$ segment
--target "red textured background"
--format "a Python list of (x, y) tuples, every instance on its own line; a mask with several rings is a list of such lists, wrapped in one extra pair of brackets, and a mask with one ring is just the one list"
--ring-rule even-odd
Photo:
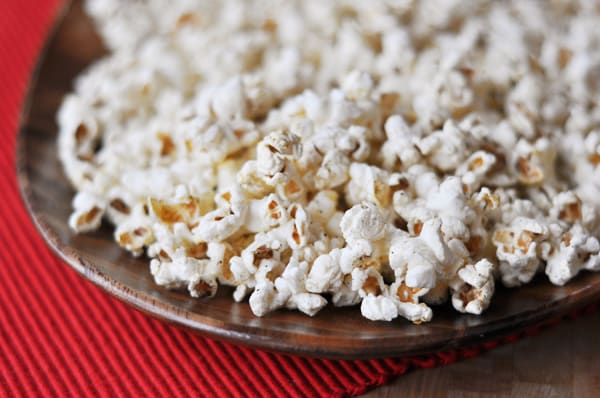
[[(262, 352), (203, 338), (153, 319), (122, 304), (79, 276), (51, 253), (37, 233), (20, 199), (14, 169), (14, 151), (19, 111), (32, 67), (52, 21), (61, 4), (60, 0), (0, 0), (0, 141), (0, 204), (0, 396), (174, 396), (342, 396), (359, 394), (413, 368), (432, 367), (475, 355), (500, 343), (495, 341), (472, 348), (421, 357), (383, 360), (357, 361), (317, 360)], [(520, 336), (512, 336), (501, 341), (512, 341)], [(525, 333), (536, 333), (536, 327)]]

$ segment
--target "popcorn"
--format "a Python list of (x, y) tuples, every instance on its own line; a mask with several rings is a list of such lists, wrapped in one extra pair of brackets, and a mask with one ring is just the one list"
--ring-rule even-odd
[(393, 193), (390, 186), (390, 176), (388, 172), (377, 167), (368, 165), (363, 163), (351, 163), (349, 170), (350, 180), (346, 186), (346, 200), (349, 204), (354, 205), (366, 201), (372, 202), (383, 208), (387, 207), (391, 201)]
[(509, 120), (516, 131), (528, 139), (534, 138), (535, 134), (535, 124), (536, 120), (539, 116), (539, 104), (541, 100), (542, 90), (540, 79), (534, 75), (527, 75), (521, 79), (510, 93), (507, 99), (507, 111)]
[(285, 172), (286, 158), (296, 155), (297, 156), (300, 149), (298, 136), (281, 132), (276, 132), (269, 135), (262, 140), (257, 146), (257, 168), (259, 173), (265, 176), (272, 177), (279, 173)]
[(73, 206), (74, 210), (68, 221), (70, 227), (77, 232), (85, 232), (95, 230), (100, 226), (103, 213), (105, 209), (105, 205), (101, 199), (85, 191), (81, 191), (76, 194), (73, 200)]
[(418, 163), (421, 159), (421, 154), (415, 145), (416, 140), (420, 137), (416, 134), (412, 130), (400, 115), (392, 115), (386, 121), (384, 127), (386, 133), (387, 141), (382, 146), (383, 163), (386, 168), (390, 169), (395, 167), (398, 162), (406, 168)]
[(330, 189), (335, 188), (345, 183), (348, 179), (348, 172), (350, 165), (349, 159), (341, 151), (333, 150), (328, 152), (323, 159), (321, 166), (317, 171), (315, 175), (315, 185), (317, 189)]
[(255, 199), (250, 201), (244, 226), (248, 231), (255, 232), (265, 232), (284, 223), (287, 219), (287, 213), (280, 197), (275, 194), (270, 194), (262, 199)]
[(145, 214), (143, 206), (136, 205), (133, 209), (123, 221), (119, 223), (114, 232), (114, 238), (120, 246), (136, 255), (142, 255), (144, 247), (150, 245), (154, 240), (152, 224), (152, 218)]
[(508, 228), (500, 228), (495, 231), (492, 237), (492, 241), (497, 248), (497, 255), (499, 262), (499, 270), (504, 284), (511, 287), (516, 286), (529, 282), (537, 272), (541, 264), (537, 251), (539, 242), (546, 238), (548, 234), (548, 230), (545, 225), (534, 219), (523, 217), (518, 217), (513, 220)]
[(422, 154), (427, 157), (430, 164), (444, 172), (450, 171), (456, 169), (459, 165), (469, 154), (469, 141), (470, 137), (459, 129), (450, 118), (444, 124), (442, 130), (438, 130), (425, 137), (418, 140), (416, 145)]
[(351, 243), (356, 240), (363, 239), (367, 241), (375, 241), (384, 237), (386, 224), (381, 213), (375, 205), (371, 203), (366, 202), (359, 205), (354, 206), (345, 213), (340, 225), (342, 229), (344, 238), (347, 242)]
[(212, 297), (222, 284), (234, 287), (233, 300), (248, 301), (253, 313), (261, 317), (283, 307), (313, 316), (331, 301), (334, 306), (358, 305), (366, 319), (389, 321), (401, 317), (415, 323), (431, 321), (434, 307), (449, 300), (459, 313), (481, 314), (491, 303), (497, 277), (506, 286), (519, 286), (544, 272), (552, 284), (563, 285), (583, 270), (600, 271), (600, 111), (596, 105), (600, 41), (596, 8), (579, 0), (567, 7), (561, 2), (485, 2), (478, 8), (455, 1), (391, 2), (294, 0), (283, 4), (277, 0), (209, 2), (151, 0), (131, 2), (88, 0), (84, 3), (111, 53), (84, 71), (58, 111), (58, 153), (66, 174), (76, 190), (69, 225), (77, 233), (97, 230), (104, 219), (114, 226), (114, 241), (137, 257), (146, 253), (155, 282), (162, 287), (185, 290), (193, 297)]
[(561, 238), (558, 243), (553, 246), (549, 246), (544, 256), (547, 262), (545, 271), (552, 283), (562, 286), (579, 273), (583, 269), (592, 270), (596, 270), (600, 269), (600, 243), (596, 237), (590, 237), (582, 227), (577, 224), (565, 233)]
[(533, 146), (528, 142), (524, 140), (519, 140), (516, 147), (516, 152), (518, 155), (516, 161), (517, 176), (522, 183), (526, 185), (537, 185), (545, 182), (552, 186), (555, 182), (554, 168), (556, 153), (556, 148), (550, 144), (549, 140), (545, 138), (539, 138)]
[(208, 240), (221, 241), (231, 236), (242, 226), (245, 214), (243, 206), (239, 209), (229, 208), (231, 209), (222, 208), (206, 214), (199, 222), (199, 224), (193, 231), (201, 240)]
[(361, 305), (361, 314), (366, 318), (375, 321), (390, 321), (398, 317), (398, 308), (394, 300), (384, 296), (376, 296), (371, 294), (363, 299)]
[(456, 281), (451, 282), (451, 287), (454, 292), (452, 295), (452, 303), (454, 308), (460, 312), (480, 315), (489, 306), (494, 290), (493, 264), (488, 259), (483, 259), (472, 265), (467, 265), (459, 270)]
[(270, 312), (282, 307), (284, 305), (285, 301), (277, 292), (272, 281), (264, 281), (255, 287), (253, 292), (250, 296), (249, 300), (249, 304), (252, 311), (256, 316), (263, 316)]
[(342, 286), (344, 276), (340, 267), (341, 249), (335, 249), (328, 253), (324, 254), (316, 258), (311, 268), (306, 281), (306, 288), (309, 292), (318, 293), (323, 293), (331, 291), (336, 291), (341, 284)]
[(582, 205), (581, 201), (573, 191), (566, 191), (559, 194), (553, 198), (553, 206), (550, 210), (550, 215), (553, 219), (557, 219), (569, 223), (574, 223), (582, 219)]
[(457, 175), (461, 176), (462, 183), (466, 186), (468, 192), (473, 192), (480, 188), (481, 184), (486, 180), (486, 174), (490, 172), (496, 163), (496, 157), (494, 154), (484, 151), (475, 151), (457, 170)]
[(374, 266), (370, 266), (365, 269), (359, 268), (354, 268), (352, 271), (352, 289), (359, 292), (360, 297), (364, 297), (370, 295), (378, 296), (385, 290), (385, 284), (382, 275), (377, 271), (375, 264)]
[(190, 294), (194, 297), (213, 296), (216, 292), (217, 288), (216, 275), (212, 269), (210, 259), (206, 258), (199, 259), (189, 255), (189, 251), (182, 247), (178, 247), (168, 253), (163, 252), (161, 257), (152, 259), (150, 265), (150, 270), (157, 284), (165, 286), (169, 288), (187, 288)]
[(332, 190), (323, 190), (318, 192), (314, 198), (310, 202), (307, 207), (307, 210), (311, 218), (316, 219), (322, 222), (327, 222), (336, 212), (339, 196), (337, 192)]
[(99, 137), (98, 124), (94, 118), (90, 116), (87, 105), (82, 98), (75, 95), (70, 95), (65, 98), (62, 106), (57, 116), (58, 121), (62, 127), (62, 133), (58, 139), (59, 157), (61, 161), (65, 166), (65, 171), (68, 178), (75, 187), (82, 189), (96, 168), (93, 164), (94, 150), (95, 143)]
[(398, 316), (402, 316), (412, 322), (417, 324), (430, 321), (432, 317), (432, 311), (425, 303), (418, 303), (419, 297), (427, 293), (427, 289), (414, 288), (410, 288), (400, 281), (391, 285), (384, 295), (380, 295), (368, 294), (363, 300), (361, 304), (361, 311), (362, 315), (371, 320), (383, 320), (390, 321)]

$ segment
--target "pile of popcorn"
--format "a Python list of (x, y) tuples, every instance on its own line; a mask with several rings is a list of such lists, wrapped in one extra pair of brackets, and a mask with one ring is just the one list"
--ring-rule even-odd
[(136, 256), (144, 254), (150, 259), (150, 270), (158, 286), (187, 290), (192, 297), (214, 296), (219, 285), (233, 286), (235, 301), (247, 300), (258, 317), (280, 308), (296, 309), (312, 316), (330, 302), (337, 306), (359, 305), (366, 319), (388, 321), (400, 316), (416, 323), (430, 321), (431, 306), (449, 301), (458, 312), (479, 314), (490, 305), (496, 280), (510, 287), (524, 285), (543, 272), (553, 284), (563, 285), (583, 270), (600, 271), (600, 28), (600, 8), (595, 0), (510, 1), (410, 0), (351, 1), (297, 0), (139, 0), (87, 0), (86, 6), (110, 52), (81, 74), (59, 110), (59, 157), (76, 192), (69, 224), (77, 232), (94, 231), (104, 219), (113, 224), (116, 243)]

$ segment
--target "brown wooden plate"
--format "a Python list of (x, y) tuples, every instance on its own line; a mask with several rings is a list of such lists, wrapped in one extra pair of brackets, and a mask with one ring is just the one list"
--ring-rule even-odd
[(32, 217), (46, 241), (67, 263), (85, 277), (126, 303), (150, 314), (209, 336), (259, 348), (323, 357), (350, 358), (388, 357), (447, 349), (514, 332), (568, 312), (579, 306), (600, 298), (600, 274), (584, 273), (564, 287), (554, 287), (543, 276), (523, 288), (512, 290), (499, 288), (488, 311), (482, 316), (461, 315), (447, 305), (435, 308), (433, 322), (417, 326), (401, 319), (390, 322), (372, 322), (361, 317), (359, 308), (336, 308), (328, 307), (312, 318), (296, 312), (281, 310), (259, 319), (252, 314), (247, 303), (235, 303), (231, 297), (231, 288), (221, 288), (215, 299), (194, 299), (183, 293), (170, 291), (155, 285), (149, 271), (147, 259), (132, 257), (113, 242), (111, 228), (106, 225), (93, 234), (77, 235), (69, 230), (67, 223), (73, 191), (64, 176), (57, 157), (55, 114), (64, 94), (70, 90), (74, 78), (84, 67), (105, 53), (89, 19), (83, 14), (80, 3), (76, 2), (65, 14), (47, 45), (45, 57), (39, 62), (37, 78), (33, 80), (23, 114), (17, 149), (17, 169), (22, 192)]

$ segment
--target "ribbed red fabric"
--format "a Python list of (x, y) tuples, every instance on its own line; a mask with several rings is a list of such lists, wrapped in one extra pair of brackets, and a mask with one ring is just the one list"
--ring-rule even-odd
[(0, 209), (0, 347), (0, 397), (27, 396), (98, 396), (111, 397), (156, 396), (182, 397), (197, 396), (288, 396), (292, 397), (319, 396), (336, 397), (359, 394), (411, 369), (438, 366), (476, 355), (501, 343), (513, 341), (521, 336), (538, 332), (540, 328), (533, 328), (519, 335), (469, 348), (422, 357), (361, 361), (342, 361), (309, 359), (248, 349), (204, 338), (163, 323), (132, 309), (112, 298), (79, 276), (51, 253), (37, 233), (20, 199), (14, 171), (14, 154), (18, 115), (32, 66), (51, 22), (60, 5), (60, 0), (0, 0), (0, 159), (0, 192), (3, 200)]

